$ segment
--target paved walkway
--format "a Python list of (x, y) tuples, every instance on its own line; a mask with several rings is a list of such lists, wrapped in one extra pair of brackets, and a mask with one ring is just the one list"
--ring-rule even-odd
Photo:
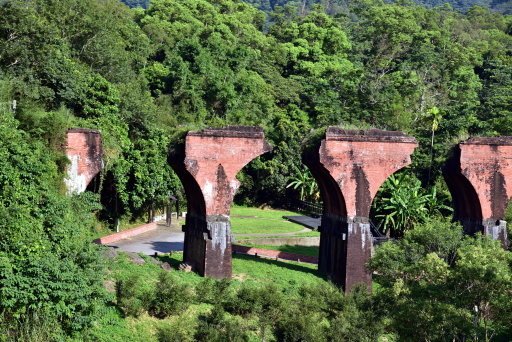
[(132, 237), (108, 244), (107, 245), (118, 249), (122, 251), (141, 253), (148, 255), (154, 255), (155, 252), (162, 253), (168, 253), (172, 251), (182, 251), (183, 249), (184, 233), (177, 230), (161, 226), (155, 230)]
[(318, 230), (318, 228), (321, 224), (321, 217), (315, 218), (307, 216), (282, 216), (286, 219), (290, 221), (304, 226), (315, 230)]
[[(116, 248), (121, 251), (141, 253), (148, 255), (154, 255), (155, 252), (162, 253), (168, 253), (172, 251), (182, 251), (183, 249), (184, 233), (180, 231), (177, 226), (171, 227), (167, 227), (163, 225), (159, 225), (157, 229), (135, 236), (106, 244), (108, 246)], [(282, 233), (264, 233), (242, 234), (234, 234), (235, 238), (242, 237), (282, 237), (293, 236), (299, 233), (309, 232), (312, 230), (304, 227), (304, 229), (296, 232)], [(182, 222), (180, 222), (180, 228)]]

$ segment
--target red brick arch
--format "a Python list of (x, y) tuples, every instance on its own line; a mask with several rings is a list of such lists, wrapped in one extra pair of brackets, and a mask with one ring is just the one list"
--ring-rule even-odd
[(236, 191), (240, 185), (235, 176), (245, 165), (258, 156), (271, 150), (270, 146), (265, 140), (263, 130), (258, 127), (232, 126), (226, 128), (214, 129), (208, 129), (187, 133), (184, 143), (174, 148), (169, 155), (169, 162), (183, 183), (187, 197), (188, 211), (184, 230), (185, 234), (184, 261), (192, 266), (199, 274), (219, 278), (230, 278), (232, 273), (231, 266), (231, 251), (230, 208)]
[(481, 232), (501, 241), (504, 247), (508, 246), (508, 240), (506, 226), (504, 219), (506, 205), (512, 197), (512, 137), (476, 137), (467, 140), (456, 146), (451, 157), (444, 168), (444, 176), (452, 195), (455, 210), (454, 218), (462, 223), (466, 232), (470, 234)]
[(66, 155), (70, 162), (67, 168), (66, 176), (64, 180), (68, 194), (79, 193), (84, 192), (89, 184), (103, 168), (103, 154), (101, 136), (99, 132), (94, 130), (79, 128), (75, 128), (67, 130), (65, 149)]
[(417, 146), (416, 140), (400, 132), (395, 132), (376, 130), (345, 130), (335, 127), (328, 127), (324, 139), (303, 154), (303, 161), (309, 167), (320, 186), (323, 201), (326, 203), (320, 229), (321, 235), (319, 258), (319, 270), (329, 276), (333, 281), (349, 291), (357, 284), (363, 283), (370, 287), (371, 283), (371, 274), (365, 267), (370, 258), (373, 240), (369, 222), (369, 214), (372, 201), (379, 188), (388, 177), (411, 162), (410, 156)]

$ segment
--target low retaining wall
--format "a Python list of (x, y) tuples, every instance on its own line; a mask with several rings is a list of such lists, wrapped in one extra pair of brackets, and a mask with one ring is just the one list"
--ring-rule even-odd
[(318, 258), (313, 256), (308, 256), (302, 255), (286, 252), (251, 247), (233, 244), (232, 249), (233, 253), (238, 253), (250, 255), (260, 256), (270, 258), (304, 262), (309, 263), (318, 264)]
[(286, 237), (266, 238), (238, 237), (235, 242), (244, 243), (249, 243), (259, 245), (270, 245), (274, 246), (287, 245), (293, 246), (295, 245), (304, 246), (319, 246), (320, 242), (320, 237)]
[(94, 240), (94, 243), (105, 245), (111, 243), (124, 239), (128, 238), (144, 233), (157, 229), (157, 222), (153, 222), (138, 227), (126, 230), (116, 233), (102, 237), (98, 239)]

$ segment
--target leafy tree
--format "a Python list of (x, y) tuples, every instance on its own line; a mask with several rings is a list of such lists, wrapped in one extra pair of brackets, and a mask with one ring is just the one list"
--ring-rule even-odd
[(96, 305), (101, 304), (103, 300), (101, 265), (99, 261), (97, 248), (89, 242), (94, 220), (93, 211), (98, 209), (97, 198), (86, 194), (69, 198), (59, 192), (62, 177), (58, 172), (55, 155), (39, 142), (33, 140), (24, 132), (18, 129), (12, 113), (3, 112), (0, 121), (0, 151), (3, 161), (0, 171), (0, 251), (0, 310), (3, 320), (7, 325), (7, 335), (15, 339), (21, 333), (14, 322), (28, 322), (35, 316), (50, 312), (65, 332), (69, 333), (84, 329), (91, 323)]
[(428, 211), (426, 206), (427, 196), (423, 193), (420, 181), (412, 176), (405, 174), (399, 176), (391, 175), (380, 190), (381, 194), (373, 203), (373, 207), (376, 212), (375, 218), (381, 219), (382, 230), (389, 235), (398, 236), (402, 236), (404, 232), (413, 228), (417, 223), (424, 222), (427, 218)]
[[(377, 299), (385, 310), (385, 314), (392, 322), (393, 330), (397, 331), (401, 339), (432, 340), (440, 340), (465, 336), (476, 339), (505, 338), (510, 332), (504, 321), (508, 315), (501, 316), (501, 311), (510, 305), (510, 289), (512, 285), (510, 262), (510, 254), (502, 249), (497, 242), (486, 237), (464, 238), (461, 227), (444, 221), (432, 220), (426, 224), (417, 226), (414, 230), (406, 232), (403, 239), (397, 242), (384, 244), (376, 250), (376, 254), (370, 263), (371, 268), (379, 273), (378, 281), (383, 287)], [(490, 298), (505, 300), (506, 304)]]

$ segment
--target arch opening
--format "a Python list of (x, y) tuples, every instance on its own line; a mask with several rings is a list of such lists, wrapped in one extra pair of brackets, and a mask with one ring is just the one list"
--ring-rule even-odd
[(453, 150), (453, 155), (448, 161), (443, 169), (443, 175), (449, 190), (452, 196), (452, 202), (454, 210), (454, 214), (453, 219), (460, 222), (464, 229), (465, 233), (472, 234), (483, 232), (483, 215), (479, 197), (471, 182), (462, 174), (460, 161), (461, 151), (459, 145)]

